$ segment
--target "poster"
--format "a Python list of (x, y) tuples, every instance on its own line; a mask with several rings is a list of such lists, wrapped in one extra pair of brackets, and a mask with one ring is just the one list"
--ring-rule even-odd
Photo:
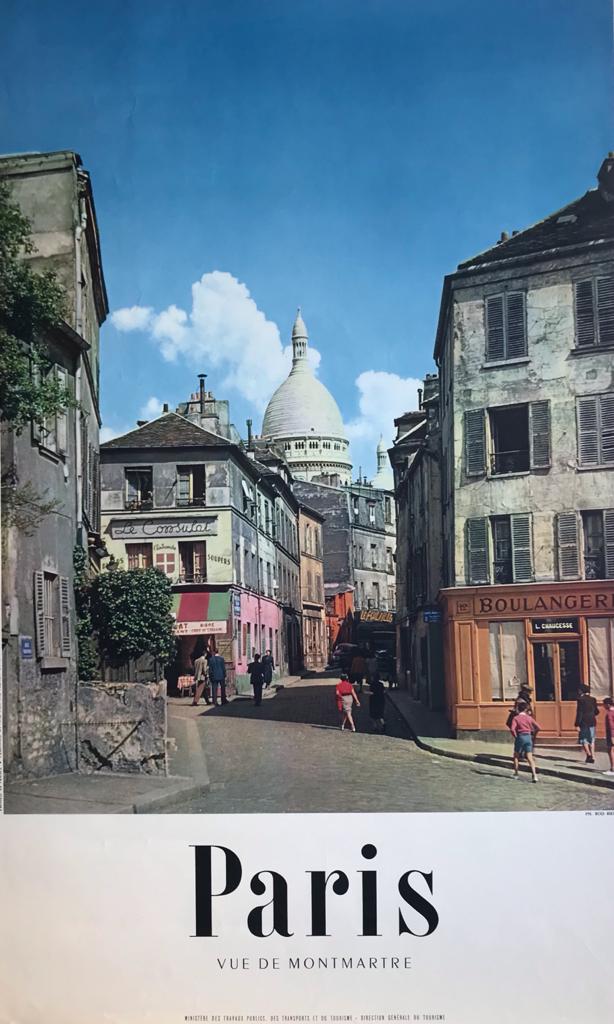
[(488, 1024), (525, 1018), (551, 1024), (611, 1021), (614, 1008), (608, 958), (612, 911), (609, 872), (614, 820), (614, 390), (614, 161), (611, 138), (612, 5), (422, 2), (114, 2), (85, 9), (64, 1), (5, 6), (2, 43), (3, 137), (0, 158), (0, 393), (2, 496), (2, 814), (0, 818), (0, 1024), (90, 1024), (425, 1022)]

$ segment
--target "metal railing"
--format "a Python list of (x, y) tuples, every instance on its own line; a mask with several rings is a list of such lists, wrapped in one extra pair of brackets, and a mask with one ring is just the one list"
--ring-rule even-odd
[(510, 474), (529, 471), (530, 466), (529, 449), (520, 449), (522, 450), (502, 451), (496, 452), (491, 455), (491, 474), (496, 475)]

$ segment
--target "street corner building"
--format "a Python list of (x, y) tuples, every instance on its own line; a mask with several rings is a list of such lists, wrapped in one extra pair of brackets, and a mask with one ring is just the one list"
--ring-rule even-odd
[(0, 157), (0, 180), (9, 184), (11, 200), (30, 221), (34, 251), (23, 254), (36, 272), (53, 271), (65, 295), (65, 318), (41, 340), (53, 375), (74, 401), (70, 406), (18, 433), (6, 421), (1, 425), (2, 482), (24, 501), (30, 512), (26, 525), (3, 517), (2, 625), (2, 700), (4, 764), (8, 773), (39, 775), (73, 770), (78, 762), (77, 717), (77, 654), (74, 601), (74, 549), (80, 546), (91, 571), (98, 571), (103, 553), (99, 531), (99, 329), (107, 316), (108, 308), (90, 175), (75, 152), (64, 151)]
[(272, 651), (277, 676), (296, 673), (302, 668), (300, 561), (298, 533), (298, 503), (292, 492), (290, 473), (274, 452), (259, 451), (257, 458), (250, 438), (245, 446), (229, 417), (228, 404), (205, 389), (205, 376), (201, 374), (199, 390), (173, 412), (166, 407), (161, 416), (150, 422), (140, 421), (136, 429), (101, 446), (102, 512), (103, 535), (109, 553), (127, 569), (156, 567), (172, 581), (177, 649), (176, 662), (165, 670), (170, 689), (180, 691), (191, 683), (194, 660), (208, 647), (225, 657), (229, 693), (250, 693), (248, 665), (256, 652)]
[[(399, 656), (413, 696), (446, 713), (457, 736), (504, 734), (508, 708), (522, 683), (533, 687), (537, 718), (546, 737), (574, 736), (575, 703), (579, 684), (589, 683), (597, 699), (613, 693), (614, 677), (614, 157), (610, 154), (601, 165), (596, 188), (530, 228), (503, 235), (494, 247), (465, 262), (445, 279), (435, 347), (438, 374), (427, 377), (421, 408), (397, 420), (397, 437), (392, 452), (403, 543), (398, 552)], [(445, 688), (441, 685), (443, 652)]]

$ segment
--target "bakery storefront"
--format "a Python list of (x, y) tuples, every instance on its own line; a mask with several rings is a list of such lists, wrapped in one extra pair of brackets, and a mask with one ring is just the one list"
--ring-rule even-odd
[(578, 686), (589, 681), (594, 696), (599, 700), (614, 693), (614, 581), (589, 581), (570, 584), (563, 583), (447, 589), (440, 594), (443, 612), (447, 715), (456, 732), (465, 736), (507, 734), (505, 723), (510, 705), (523, 683), (533, 688), (537, 716), (544, 737), (576, 737), (574, 726)]

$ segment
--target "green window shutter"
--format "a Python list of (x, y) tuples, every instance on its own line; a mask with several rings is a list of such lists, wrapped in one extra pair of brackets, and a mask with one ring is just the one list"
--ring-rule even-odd
[(60, 614), (61, 634), (60, 645), (62, 657), (70, 658), (71, 652), (71, 629), (70, 606), (70, 597), (69, 582), (68, 578), (62, 576), (59, 578), (60, 600)]
[(506, 307), (506, 327), (507, 341), (505, 357), (509, 359), (517, 358), (526, 355), (527, 349), (526, 326), (525, 295), (522, 291), (507, 294)]
[(614, 464), (614, 391), (600, 396), (600, 464), (605, 465), (610, 465)]
[(464, 422), (465, 428), (465, 468), (468, 476), (481, 475), (485, 474), (486, 450), (485, 423), (484, 409), (465, 412)]
[(577, 347), (587, 347), (595, 344), (595, 317), (593, 287), (592, 280), (576, 282), (575, 289), (575, 309), (576, 341)]
[(599, 431), (598, 402), (596, 397), (585, 397), (577, 400), (578, 457), (578, 463), (582, 467), (599, 465)]
[(488, 532), (488, 519), (484, 517), (467, 519), (466, 527), (467, 547), (467, 569), (468, 583), (473, 584), (490, 583)]
[(549, 401), (530, 402), (529, 409), (530, 435), (530, 460), (532, 469), (545, 468), (549, 467), (551, 463), (550, 407)]
[(578, 522), (576, 511), (559, 513), (556, 518), (559, 576), (560, 580), (578, 579), (580, 574), (579, 567)]
[(604, 524), (605, 567), (605, 574), (607, 579), (614, 579), (614, 509), (608, 509), (603, 512)]
[(614, 276), (597, 278), (597, 312), (599, 335), (599, 343), (602, 345), (614, 345)]
[(44, 587), (44, 573), (41, 571), (34, 571), (34, 610), (35, 628), (36, 646), (38, 657), (43, 657), (45, 653), (45, 628)]
[(531, 516), (527, 514), (511, 515), (512, 563), (514, 582), (530, 582), (533, 578), (533, 566), (531, 536)]
[(487, 360), (492, 361), (504, 360), (505, 356), (504, 310), (504, 300), (502, 295), (487, 297), (486, 305)]

